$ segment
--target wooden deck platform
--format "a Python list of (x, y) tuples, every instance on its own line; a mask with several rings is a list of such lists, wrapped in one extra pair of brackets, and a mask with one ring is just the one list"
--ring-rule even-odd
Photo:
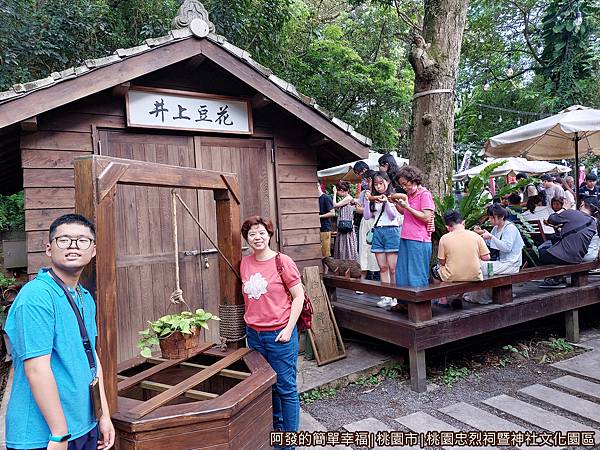
[(559, 313), (564, 313), (568, 341), (578, 341), (578, 309), (585, 306), (600, 303), (600, 276), (591, 276), (583, 286), (572, 286), (562, 289), (542, 289), (538, 287), (539, 282), (526, 282), (512, 285), (514, 296), (511, 302), (502, 304), (496, 303), (485, 305), (472, 304), (465, 302), (463, 310), (454, 310), (435, 305), (431, 306), (432, 317), (428, 320), (418, 321), (411, 320), (406, 312), (396, 312), (377, 307), (378, 295), (360, 294), (347, 289), (337, 288), (332, 303), (337, 321), (340, 327), (373, 337), (409, 349), (412, 386), (419, 391), (425, 390), (425, 350), (444, 344)]

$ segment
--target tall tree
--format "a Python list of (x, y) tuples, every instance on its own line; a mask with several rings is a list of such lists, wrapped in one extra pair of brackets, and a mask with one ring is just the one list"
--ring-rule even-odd
[(415, 73), (412, 120), (412, 136), (409, 153), (411, 163), (420, 168), (425, 175), (425, 184), (437, 195), (445, 195), (449, 188), (446, 175), (451, 172), (453, 160), (452, 154), (454, 139), (454, 110), (456, 79), (469, 0), (425, 0), (422, 32), (416, 29), (413, 34), (413, 43), (409, 56), (409, 60)]

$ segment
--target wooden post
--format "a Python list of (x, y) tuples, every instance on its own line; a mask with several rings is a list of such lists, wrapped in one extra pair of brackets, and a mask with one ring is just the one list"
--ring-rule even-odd
[(507, 304), (513, 302), (512, 289), (512, 285), (503, 285), (505, 286), (500, 286), (492, 288), (492, 297), (493, 303), (500, 304)]
[(408, 317), (410, 321), (417, 323), (433, 319), (432, 318), (432, 312), (431, 301), (427, 301), (423, 302), (418, 302), (420, 303), (410, 302), (408, 304)]
[(411, 388), (415, 391), (420, 393), (422, 392), (426, 392), (427, 388), (426, 377), (426, 369), (425, 350), (416, 350), (413, 348), (409, 348), (409, 362), (410, 368)]
[[(221, 190), (215, 190), (214, 195), (216, 202), (217, 231), (218, 245), (222, 253), (231, 263), (235, 269), (239, 271), (241, 259), (241, 240), (240, 209), (239, 204), (231, 191)], [(241, 292), (241, 283), (236, 275), (224, 261), (219, 262), (220, 305), (236, 305), (243, 304), (243, 300)], [(235, 348), (243, 347), (243, 342), (231, 342), (230, 347)]]
[(579, 272), (571, 274), (571, 285), (575, 287), (582, 287), (587, 285), (589, 281), (588, 274), (587, 270), (586, 272)]
[(578, 309), (573, 310), (567, 311), (563, 314), (565, 314), (565, 336), (567, 341), (575, 343), (579, 342), (579, 330)]
[(118, 342), (117, 330), (118, 316), (116, 293), (116, 241), (113, 202), (116, 191), (116, 184), (111, 188), (102, 199), (98, 198), (98, 192), (96, 188), (96, 167), (92, 158), (75, 159), (76, 212), (82, 214), (95, 223), (96, 229), (96, 244), (97, 256), (86, 269), (82, 276), (82, 282), (94, 295), (97, 306), (97, 312), (96, 316), (98, 332), (97, 345), (97, 353), (103, 369), (105, 390), (110, 411), (114, 413), (117, 409), (118, 382), (117, 375), (117, 364)]

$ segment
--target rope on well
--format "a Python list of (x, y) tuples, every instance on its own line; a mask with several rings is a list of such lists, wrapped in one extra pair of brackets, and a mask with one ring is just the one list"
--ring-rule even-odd
[(220, 347), (222, 351), (227, 351), (227, 343), (241, 341), (246, 338), (246, 327), (244, 319), (245, 305), (241, 304), (242, 305), (219, 305), (218, 309), (220, 318), (219, 327), (219, 335), (221, 342)]
[(177, 212), (176, 205), (177, 201), (176, 198), (177, 194), (174, 188), (172, 191), (172, 218), (174, 249), (175, 269), (176, 287), (170, 296), (170, 300), (172, 304), (178, 304), (182, 303), (186, 304), (183, 297), (183, 293), (180, 286), (180, 273), (179, 269), (178, 246), (178, 235)]

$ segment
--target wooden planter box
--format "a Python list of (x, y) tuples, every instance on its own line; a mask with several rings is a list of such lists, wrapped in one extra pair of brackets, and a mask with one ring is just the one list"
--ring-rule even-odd
[(209, 348), (211, 344), (202, 344), (195, 355), (177, 360), (136, 357), (118, 365), (118, 411), (112, 415), (120, 450), (147, 450), (162, 449), (177, 450), (200, 449), (223, 450), (256, 450), (269, 448), (269, 434), (272, 429), (272, 410), (271, 387), (275, 382), (275, 373), (260, 354), (248, 349), (229, 350), (225, 352)]

